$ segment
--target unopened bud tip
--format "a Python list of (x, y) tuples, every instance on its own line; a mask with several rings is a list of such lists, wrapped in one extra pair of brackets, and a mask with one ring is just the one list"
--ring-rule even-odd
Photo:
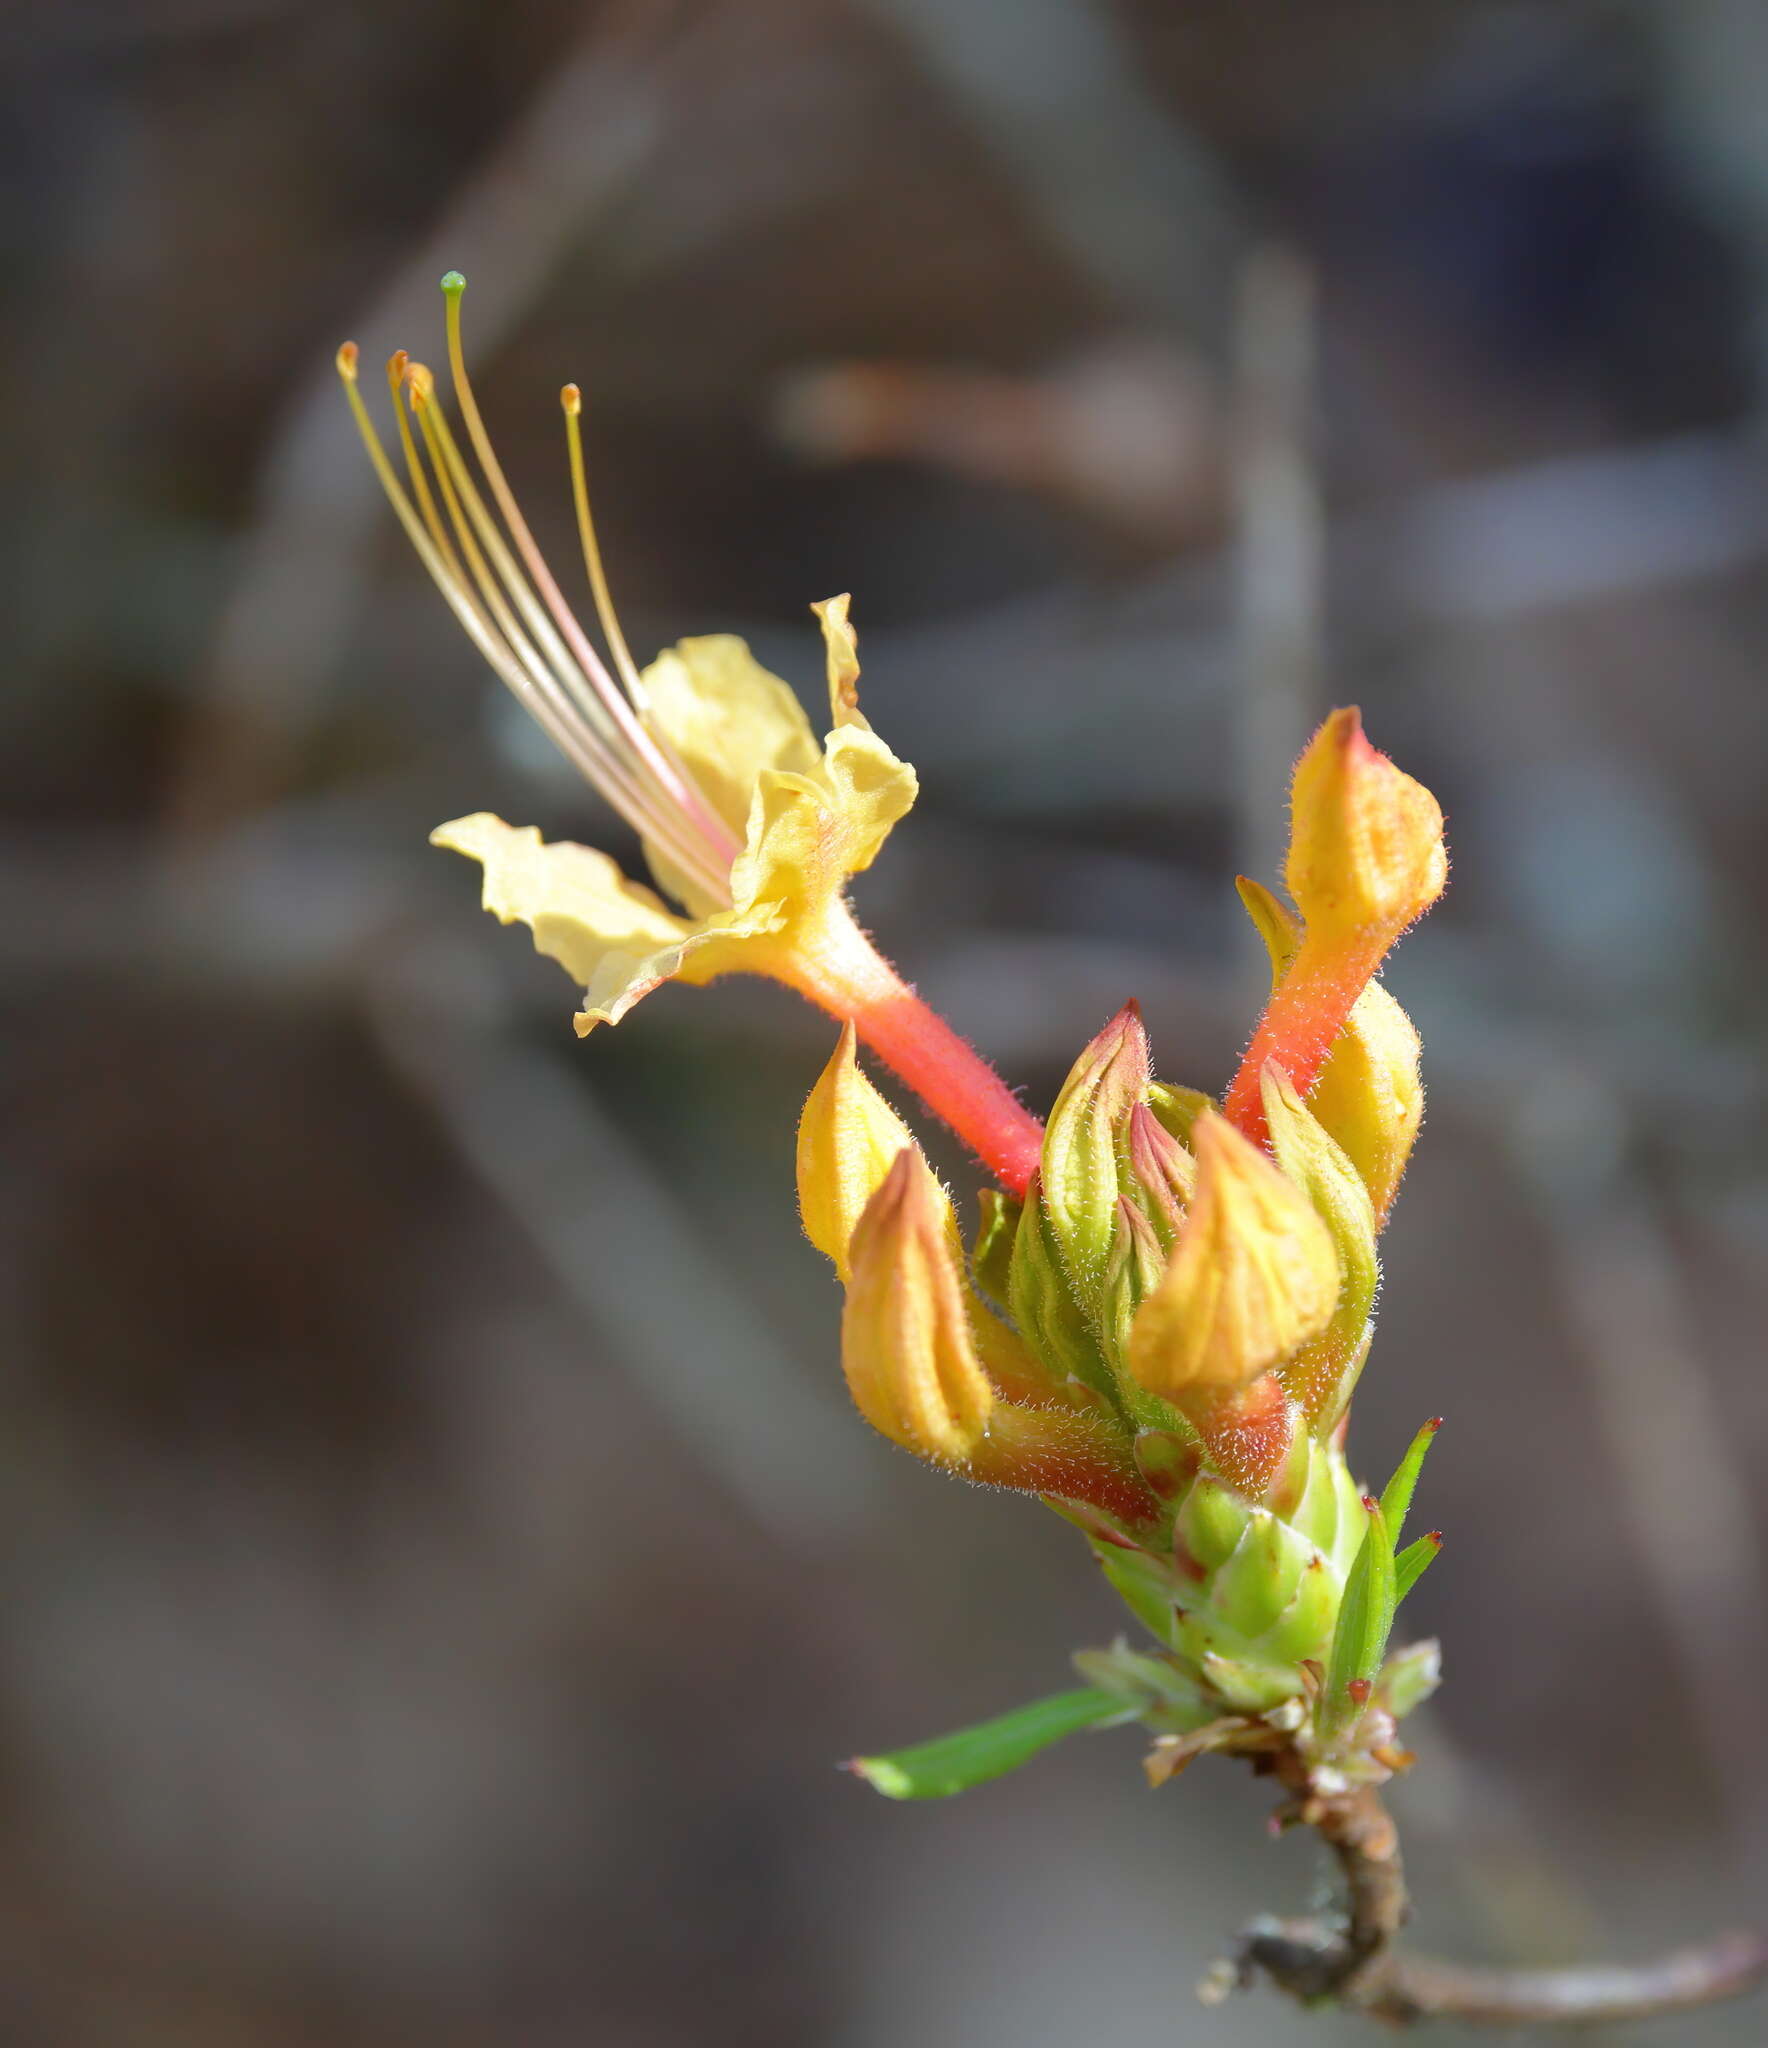
[(466, 278), (457, 270), (450, 270), (440, 279), (440, 287), (446, 296), (456, 297), (463, 293), (466, 287)]
[(564, 411), (572, 417), (581, 413), (582, 397), (580, 388), (575, 382), (565, 384), (561, 389), (560, 398)]
[(339, 374), (347, 380), (352, 381), (356, 380), (359, 355), (358, 345), (353, 341), (346, 341), (340, 345), (336, 353), (336, 366)]

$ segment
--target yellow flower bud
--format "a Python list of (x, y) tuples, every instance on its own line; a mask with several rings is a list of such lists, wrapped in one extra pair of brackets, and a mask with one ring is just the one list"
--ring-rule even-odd
[[(849, 1243), (862, 1212), (904, 1149), (918, 1149), (913, 1134), (858, 1067), (855, 1030), (850, 1021), (844, 1026), (837, 1048), (809, 1095), (799, 1124), (796, 1155), (797, 1183), (802, 1223), (809, 1241), (830, 1258), (844, 1284), (849, 1278)], [(948, 1224), (952, 1226), (950, 1205), (941, 1192)]]
[(1137, 1314), (1128, 1345), (1128, 1367), (1138, 1383), (1186, 1410), (1209, 1406), (1288, 1358), (1330, 1321), (1339, 1287), (1339, 1262), (1330, 1232), (1307, 1198), (1265, 1155), (1215, 1112), (1204, 1112), (1192, 1132), (1197, 1168), (1193, 1197), (1164, 1278)]
[(1298, 762), (1292, 786), (1293, 823), (1285, 879), (1312, 939), (1377, 931), (1393, 938), (1437, 900), (1448, 878), (1442, 813), (1432, 793), (1367, 742), (1355, 707), (1330, 714)]
[(953, 1244), (945, 1198), (929, 1168), (914, 1149), (905, 1147), (868, 1203), (850, 1240), (851, 1273), (842, 1330), (843, 1364), (851, 1394), (862, 1414), (882, 1435), (925, 1459), (962, 1467), (984, 1435), (996, 1397), (973, 1343), (962, 1272)]
[(1421, 1122), (1424, 1104), (1420, 1036), (1403, 1008), (1379, 982), (1372, 981), (1363, 991), (1309, 1098), (1309, 1108), (1322, 1127), (1340, 1144), (1367, 1186), (1378, 1224), (1384, 1222), (1404, 1172)]

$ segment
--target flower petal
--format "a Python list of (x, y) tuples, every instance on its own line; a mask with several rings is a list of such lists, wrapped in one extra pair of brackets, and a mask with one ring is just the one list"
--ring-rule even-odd
[(684, 639), (660, 654), (642, 673), (646, 723), (673, 747), (715, 812), (740, 840), (745, 830), (756, 780), (765, 768), (811, 774), (821, 758), (811, 725), (792, 688), (757, 662), (745, 642), (737, 635), (721, 634)]
[(651, 890), (628, 879), (610, 857), (571, 842), (544, 842), (536, 827), (513, 828), (492, 814), (480, 813), (448, 823), (431, 834), (432, 843), (479, 860), (484, 870), (483, 906), (503, 922), (528, 924), (537, 950), (554, 959), (587, 991), (576, 1025), (581, 1036), (600, 1022), (613, 1023), (660, 982), (675, 977), (699, 983), (745, 963), (741, 951), (775, 925), (764, 917), (697, 925), (674, 914)]

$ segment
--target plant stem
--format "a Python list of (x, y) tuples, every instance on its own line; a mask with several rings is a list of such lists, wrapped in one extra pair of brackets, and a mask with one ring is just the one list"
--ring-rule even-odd
[(852, 1021), (859, 1036), (974, 1153), (1009, 1192), (1022, 1197), (1041, 1156), (1043, 1126), (1016, 1098), (992, 1067), (904, 982), (855, 923), (845, 904), (838, 905), (813, 948), (806, 948), (797, 962), (794, 982), (800, 992), (838, 1018)]
[(1364, 943), (1329, 947), (1305, 937), (1267, 1005), (1223, 1101), (1224, 1113), (1254, 1144), (1265, 1144), (1268, 1135), (1261, 1094), (1261, 1078), (1266, 1061), (1276, 1060), (1304, 1099), (1312, 1088), (1355, 1003), (1382, 960), (1391, 934), (1372, 933)]
[[(1397, 1833), (1377, 1790), (1361, 1788), (1335, 1798), (1303, 1797), (1300, 1815), (1315, 1827), (1335, 1858), (1347, 1894), (1342, 1922), (1259, 1920), (1245, 1931), (1223, 1982), (1211, 1983), (1207, 1996), (1250, 1985), (1261, 1970), (1275, 1987), (1304, 2003), (1325, 1999), (1393, 2025), (1443, 2020), (1511, 2028), (1527, 2025), (1587, 2026), (1667, 2016), (1742, 1995), (1768, 1979), (1768, 1932), (1732, 1933), (1642, 1964), (1539, 1970), (1486, 1970), (1400, 1953), (1393, 1945), (1410, 1911)], [(1294, 1785), (1296, 1776), (1279, 1765), (1279, 1775)]]

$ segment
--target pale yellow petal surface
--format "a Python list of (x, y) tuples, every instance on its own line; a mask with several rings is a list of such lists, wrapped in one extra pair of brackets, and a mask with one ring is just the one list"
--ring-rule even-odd
[(576, 1029), (583, 1034), (599, 1022), (616, 1022), (641, 997), (667, 978), (702, 981), (745, 964), (743, 950), (768, 936), (761, 920), (727, 920), (701, 927), (673, 913), (652, 891), (627, 879), (608, 855), (568, 842), (545, 842), (534, 827), (514, 828), (492, 814), (480, 813), (445, 824), (431, 835), (432, 843), (479, 860), (484, 870), (483, 906), (502, 922), (528, 924), (537, 950), (557, 961), (586, 992)]
[(755, 783), (765, 768), (810, 774), (817, 766), (821, 755), (805, 712), (791, 687), (758, 663), (740, 636), (719, 634), (684, 639), (660, 654), (642, 673), (646, 723), (672, 746), (719, 817), (739, 840), (746, 830)]

